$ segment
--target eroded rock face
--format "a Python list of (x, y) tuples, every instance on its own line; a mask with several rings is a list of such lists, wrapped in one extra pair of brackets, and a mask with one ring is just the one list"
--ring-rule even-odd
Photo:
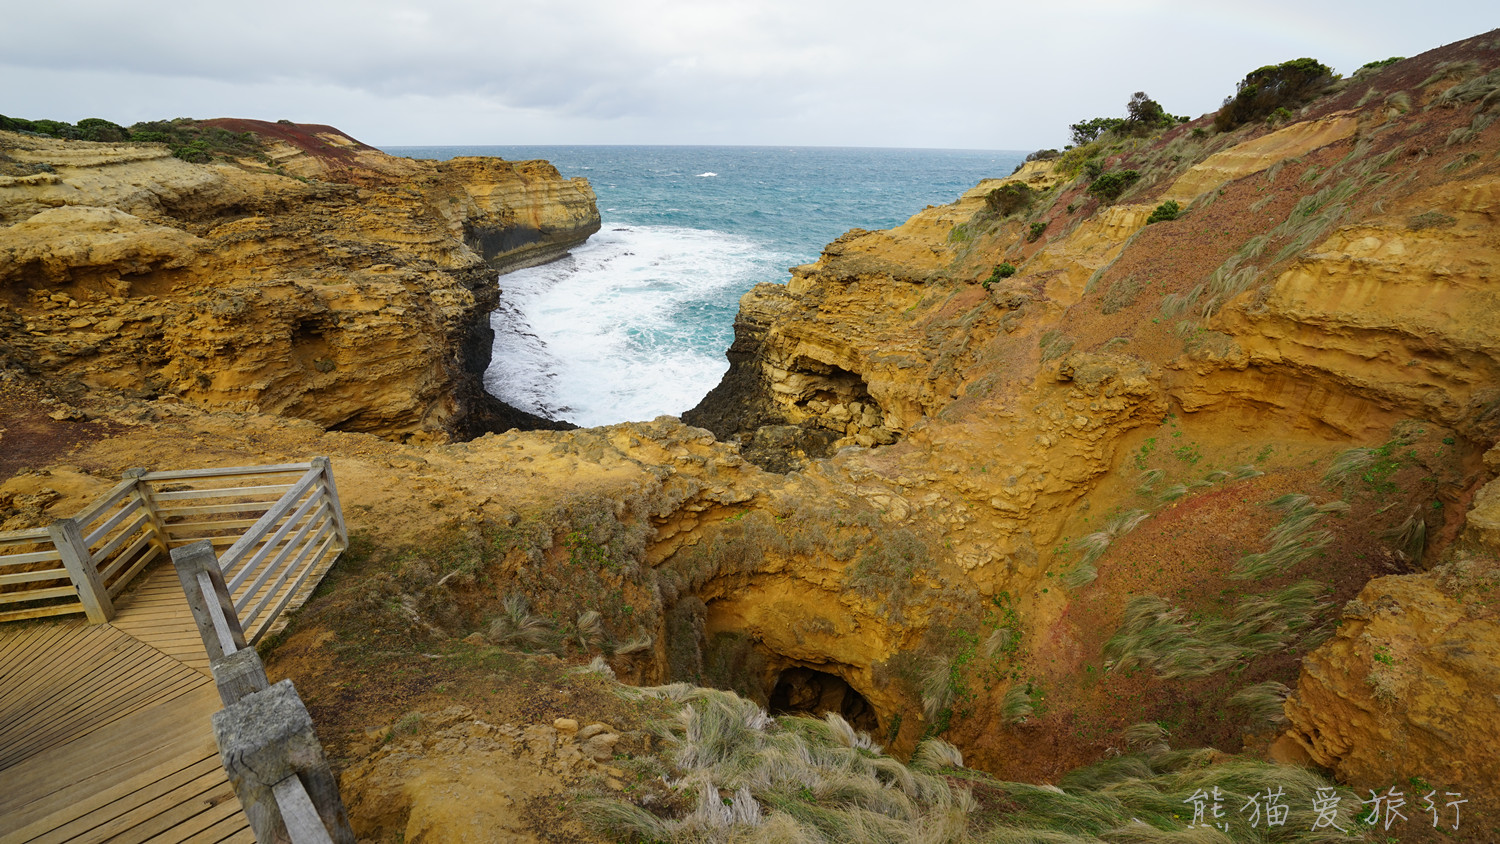
[[(1310, 762), (1332, 769), (1346, 782), (1377, 790), (1417, 775), (1440, 792), (1462, 792), (1480, 816), (1490, 815), (1500, 794), (1500, 731), (1500, 536), (1494, 529), (1500, 518), (1500, 480), (1492, 480), (1476, 494), (1464, 537), (1447, 561), (1425, 573), (1375, 579), (1344, 608), (1337, 636), (1304, 660), (1300, 683), (1285, 705), (1290, 728), (1275, 749), (1291, 759)], [(1491, 452), (1500, 463), (1500, 448)]]
[[(1055, 579), (1079, 558), (1077, 538), (1101, 535), (1116, 513), (1163, 522), (1157, 545), (1193, 541), (1223, 569), (1260, 540), (1262, 464), (1286, 492), (1318, 493), (1323, 461), (1353, 446), (1379, 446), (1402, 419), (1442, 423), (1447, 456), (1422, 505), (1467, 503), (1482, 477), (1474, 459), (1496, 437), (1493, 163), (1457, 144), (1450, 165), (1430, 152), (1470, 125), (1470, 112), (1354, 113), (1357, 91), (1282, 128), (1195, 135), (1190, 125), (1097, 163), (1149, 171), (1120, 203), (1103, 206), (1077, 181), (1036, 162), (1010, 180), (1058, 187), (1027, 216), (996, 217), (986, 200), (997, 179), (886, 232), (850, 231), (783, 286), (761, 285), (744, 296), (726, 381), (686, 417), (575, 432), (493, 435), (372, 468), (386, 514), (456, 501), (473, 522), (547, 509), (550, 545), (508, 558), (495, 576), (549, 597), (548, 565), (579, 577), (565, 544), (573, 511), (587, 511), (631, 561), (601, 576), (655, 643), (628, 668), (631, 681), (743, 681), (752, 697), (770, 699), (783, 675), (820, 678), (786, 686), (787, 703), (861, 700), (897, 749), (928, 729), (909, 677), (973, 632), (1002, 595), (1024, 652), (1011, 664), (1060, 689), (1069, 670), (1100, 666), (1098, 632), (1127, 596), (1092, 594), (1093, 606)], [(60, 375), (107, 382), (115, 368), (200, 403), (261, 400), (278, 413), (328, 413), (326, 424), (420, 429), (430, 423), (386, 384), (431, 396), (443, 391), (450, 340), (484, 299), (475, 280), (485, 257), (464, 242), (465, 221), (485, 214), (475, 198), (527, 192), (466, 188), (404, 162), (401, 189), (379, 167), (341, 184), (308, 185), (232, 168), (208, 168), (223, 190), (170, 162), (134, 157), (118, 166), (151, 167), (170, 189), (147, 197), (101, 179), (74, 188), (119, 196), (115, 214), (76, 221), (82, 243), (17, 248), (41, 293), (20, 289), (8, 311), (19, 356)], [(1480, 569), (1372, 582), (1326, 649), (1315, 654), (1289, 709), (1302, 752), (1353, 779), (1387, 777), (1415, 754), (1451, 760), (1426, 769), (1434, 785), (1496, 775), (1481, 754), (1495, 745), (1488, 702), (1455, 709), (1448, 698), (1494, 692), (1491, 604), (1476, 603)], [(1008, 679), (975, 691), (974, 718), (949, 732), (977, 765), (1027, 764), (1009, 744), (1048, 753), (1069, 740), (1060, 726), (1046, 746), (999, 716)], [(1098, 558), (1137, 591), (1197, 590), (1199, 571), (1124, 571), (1167, 552), (1136, 546), (1136, 559)], [(515, 240), (471, 234), (481, 250), (529, 249), (551, 221), (494, 213), (498, 225), (521, 225)], [(1471, 542), (1492, 542), (1499, 494), (1488, 488), (1473, 498)], [(1147, 225), (1153, 208), (1168, 195), (1191, 208), (1183, 220)], [(26, 190), (55, 190), (58, 168), (20, 176)], [(170, 209), (221, 209), (183, 228)], [(1479, 127), (1474, 149), (1493, 149), (1500, 122)], [(139, 317), (90, 331), (132, 301)], [(1100, 697), (1085, 714), (1104, 722), (1119, 715)], [(192, 295), (209, 267), (229, 282)], [(1226, 595), (1244, 584), (1209, 571)], [(414, 766), (401, 778), (449, 777)], [(1168, 490), (1140, 478), (1172, 472)], [(1076, 762), (1107, 748), (1073, 746)], [(87, 264), (96, 247), (119, 261)], [(108, 331), (135, 333), (117, 350)], [(39, 204), (25, 220), (50, 224)], [(1358, 525), (1369, 536), (1393, 525)]]
[(485, 395), (480, 380), (489, 362), (492, 335), (486, 318), (497, 302), (496, 272), (549, 260), (587, 238), (600, 225), (592, 191), (583, 179), (564, 180), (548, 163), (466, 159), (440, 163), (394, 159), (322, 126), (322, 132), (266, 142), (275, 162), (303, 180), (278, 175), (259, 163), (195, 165), (176, 159), (160, 146), (110, 145), (0, 134), (0, 150), (15, 167), (39, 172), (0, 179), (0, 316), (14, 324), (0, 349), (7, 361), (56, 381), (138, 397), (172, 395), (208, 408), (274, 413), (308, 419), (325, 427), (403, 437), (417, 434), (470, 437), (486, 430), (549, 425)]
[[(877, 513), (882, 529), (909, 531), (927, 543), (930, 559), (880, 573), (883, 588), (928, 578), (905, 604), (861, 593), (874, 566), (852, 556), (765, 553), (756, 566), (695, 584), (706, 636), (743, 636), (765, 648), (769, 673), (791, 667), (834, 674), (885, 714), (901, 704), (874, 666), (916, 646), (917, 632), (990, 595), (1021, 594), (1034, 636), (1067, 642), (1069, 602), (1045, 570), (1077, 552), (1066, 540), (1099, 530), (1101, 514), (1159, 506), (1135, 487), (1151, 449), (1173, 447), (1185, 473), (1200, 459), (1174, 421), (1182, 418), (1217, 455), (1219, 472), (1255, 459), (1243, 442), (1304, 449), (1310, 461), (1355, 445), (1380, 446), (1401, 420), (1427, 420), (1451, 430), (1466, 490), (1478, 481), (1472, 459), (1500, 435), (1500, 315), (1495, 314), (1495, 178), (1478, 147), (1495, 132), (1484, 110), (1366, 108), (1355, 90), (1327, 99), (1290, 125), (1219, 136), (1179, 126), (1143, 155), (1105, 155), (1102, 168), (1141, 167), (1143, 182), (1114, 205), (1099, 205), (1082, 178), (1041, 199), (1030, 216), (999, 217), (984, 198), (1007, 181), (1043, 186), (1040, 161), (1007, 179), (992, 180), (889, 231), (850, 231), (783, 285), (759, 285), (742, 298), (729, 374), (685, 419), (739, 445), (745, 458), (789, 477), (784, 492), (811, 509), (819, 497)], [(1413, 585), (1410, 615), (1437, 629), (1409, 658), (1459, 693), (1488, 689), (1496, 654), (1455, 643), (1487, 640), (1492, 620), (1464, 616), (1464, 599)], [(1307, 722), (1330, 736), (1313, 756), (1361, 776), (1376, 770), (1374, 758), (1408, 741), (1422, 753), (1438, 754), (1447, 738), (1404, 738), (1370, 728), (1370, 751), (1351, 751), (1334, 722), (1361, 706), (1360, 731), (1380, 709), (1362, 683), (1368, 669), (1321, 697), (1303, 696)], [(1320, 683), (1394, 641), (1402, 625), (1378, 615), (1348, 621), (1323, 663), (1309, 661)], [(1443, 58), (1427, 57), (1402, 76), (1414, 102), (1436, 102), (1450, 82), (1421, 82)], [(1413, 697), (1413, 722), (1441, 723), (1443, 690), (1436, 687)], [(1194, 210), (1178, 223), (1147, 225), (1153, 210), (1168, 198)], [(1482, 707), (1441, 728), (1456, 737), (1494, 714)], [(1471, 533), (1493, 523), (1490, 491), (1476, 497)], [(1381, 601), (1407, 588), (1395, 582), (1370, 594)], [(1214, 482), (1185, 476), (1181, 495)], [(1468, 505), (1467, 495), (1444, 489), (1439, 498)], [(1003, 260), (1017, 270), (1007, 279), (992, 271)]]

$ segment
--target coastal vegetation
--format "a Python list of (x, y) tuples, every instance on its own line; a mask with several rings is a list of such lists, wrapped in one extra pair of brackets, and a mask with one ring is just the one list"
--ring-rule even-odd
[(165, 144), (175, 157), (194, 163), (205, 163), (218, 159), (249, 158), (268, 161), (251, 132), (232, 132), (222, 128), (201, 125), (199, 121), (183, 118), (167, 121), (146, 121), (135, 123), (128, 128), (100, 118), (86, 118), (75, 124), (47, 119), (31, 120), (0, 115), (0, 130), (36, 134), (60, 139), (102, 142), (157, 143)]
[(1331, 69), (1315, 59), (1302, 58), (1274, 65), (1264, 66), (1250, 72), (1238, 84), (1235, 94), (1226, 98), (1214, 119), (1215, 128), (1221, 131), (1228, 131), (1253, 120), (1263, 119), (1279, 112), (1289, 118), (1292, 111), (1301, 107), (1328, 88), (1337, 78)]
[[(1168, 841), (1211, 826), (1234, 842), (1325, 842), (1333, 826), (1346, 831), (1339, 840), (1369, 840), (1371, 836), (1357, 821), (1357, 796), (1308, 770), (1246, 760), (1212, 763), (1212, 751), (1172, 751), (1156, 724), (1140, 725), (1141, 742), (1130, 753), (1070, 772), (1057, 786), (1007, 782), (964, 766), (963, 755), (956, 746), (935, 737), (921, 741), (906, 764), (885, 754), (867, 733), (857, 731), (838, 715), (770, 718), (756, 705), (730, 693), (680, 686), (622, 690), (626, 695), (679, 703), (681, 709), (657, 728), (664, 743), (658, 757), (677, 808), (664, 813), (618, 797), (586, 797), (580, 805), (589, 826), (619, 840), (650, 842), (892, 842), (925, 841), (982, 844), (1021, 842)], [(1316, 805), (1333, 807), (1320, 821)]]
[(1119, 198), (1125, 190), (1139, 180), (1141, 173), (1132, 169), (1119, 169), (1099, 173), (1092, 181), (1087, 189), (1088, 193), (1104, 202), (1111, 202)]
[[(1182, 124), (1141, 92), (1122, 116), (1076, 123), (1073, 149), (1032, 153), (1032, 166), (886, 232), (851, 231), (782, 285), (760, 285), (743, 297), (727, 391), (735, 427), (709, 432), (671, 418), (567, 432), (490, 431), (470, 438), (390, 424), (372, 434), (348, 425), (370, 411), (348, 399), (327, 422), (288, 422), (194, 390), (231, 370), (198, 365), (197, 350), (267, 335), (269, 302), (296, 315), (286, 341), (300, 378), (350, 378), (358, 360), (400, 359), (387, 345), (331, 361), (346, 324), (376, 335), (412, 319), (414, 296), (393, 306), (395, 277), (454, 301), (496, 285), (471, 248), (398, 254), (393, 242), (434, 243), (458, 225), (457, 198), (498, 193), (490, 176), (440, 185), (434, 204), (401, 204), (413, 186), (369, 187), (339, 218), (383, 233), (384, 241), (347, 243), (318, 228), (318, 249), (299, 248), (310, 221), (246, 214), (243, 195), (221, 200), (224, 216), (193, 218), (190, 238), (130, 218), (92, 208), (29, 208), (13, 237), (60, 217), (47, 246), (98, 229), (137, 248), (115, 273), (53, 251), (17, 270), (6, 309), (6, 383), (47, 378), (109, 421), (120, 456), (80, 445), (66, 460), (108, 474), (174, 448), (207, 458), (333, 452), (355, 530), (351, 547), (285, 632), (261, 648), (273, 670), (296, 679), (338, 764), (356, 772), (374, 757), (464, 767), (502, 734), (547, 751), (522, 777), (557, 788), (514, 800), (514, 813), (556, 837), (665, 841), (1321, 841), (1389, 838), (1353, 817), (1366, 790), (1418, 782), (1471, 795), (1476, 816), (1494, 783), (1493, 628), (1500, 606), (1496, 559), (1497, 375), (1486, 198), (1493, 192), (1497, 73), (1489, 36), (1436, 55), (1372, 63), (1346, 88), (1310, 58), (1252, 71), (1219, 113)], [(110, 389), (90, 357), (128, 342), (133, 357), (170, 360), (187, 385), (99, 408)], [(396, 841), (463, 783), (411, 775), (371, 838)], [(247, 158), (175, 121), (118, 130)], [(241, 287), (189, 275), (204, 239), (232, 257)], [(28, 424), (89, 427), (55, 404), (27, 406)], [(78, 475), (53, 461), (51, 475), (19, 478), (30, 500)], [(1273, 790), (1292, 813), (1283, 826), (1251, 822)], [(584, 759), (579, 719), (617, 740)], [(474, 337), (433, 344), (438, 369)], [(475, 284), (440, 288), (449, 266), (465, 267)], [(1320, 796), (1343, 800), (1331, 818), (1311, 810)], [(1203, 793), (1220, 795), (1226, 814), (1204, 813)], [(306, 184), (258, 177), (299, 198)], [(181, 311), (149, 311), (183, 290)], [(473, 317), (455, 307), (444, 327)]]

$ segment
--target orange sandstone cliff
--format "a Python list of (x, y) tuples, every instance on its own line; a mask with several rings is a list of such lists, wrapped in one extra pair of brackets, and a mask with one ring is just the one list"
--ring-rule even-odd
[[(99, 420), (15, 427), (40, 456), (0, 488), (15, 518), (66, 507), (128, 465), (268, 462), (311, 451), (333, 455), (358, 545), (269, 656), (273, 671), (295, 678), (345, 774), (346, 799), (371, 813), (361, 835), (456, 836), (479, 815), (581, 838), (557, 796), (595, 779), (667, 814), (688, 809), (663, 795), (645, 759), (657, 746), (639, 711), (556, 681), (562, 663), (516, 668), (530, 632), (554, 631), (556, 652), (638, 684), (680, 681), (730, 688), (776, 712), (835, 712), (902, 754), (930, 735), (954, 742), (968, 764), (1009, 779), (1054, 783), (1076, 766), (1149, 748), (1212, 748), (1191, 758), (1209, 766), (1234, 753), (1317, 767), (1355, 789), (1462, 792), (1469, 839), (1496, 834), (1500, 751), (1500, 562), (1500, 304), (1496, 296), (1500, 32), (1343, 78), (1301, 109), (1219, 132), (1210, 115), (1149, 136), (1107, 138), (981, 185), (886, 232), (850, 231), (783, 285), (760, 285), (744, 296), (725, 382), (685, 417), (578, 431), (511, 431), (443, 445), (375, 438), (459, 427), (470, 315), (490, 304), (475, 292), (482, 260), (508, 241), (476, 233), (523, 165), (406, 163), (359, 152), (318, 164), (288, 140), (271, 155), (307, 183), (239, 167), (181, 167), (150, 149), (123, 151), (5, 136), (12, 183), (8, 214), (4, 353), (27, 370), (10, 381), (37, 391), (34, 375), (81, 383), (76, 404), (106, 407)], [(462, 783), (471, 768), (511, 783), (517, 765), (557, 781), (490, 800)], [(1090, 191), (1091, 175), (1131, 170), (1138, 176), (1113, 200)], [(577, 715), (621, 743), (584, 755)], [(392, 731), (365, 729), (421, 710), (433, 726)], [(134, 416), (108, 411), (107, 391), (135, 397)], [(18, 173), (47, 154), (53, 171)], [(66, 166), (90, 154), (119, 164)]]
[(496, 273), (560, 256), (599, 228), (593, 193), (584, 179), (563, 179), (548, 163), (476, 159), (430, 162), (393, 158), (329, 128), (222, 119), (204, 125), (256, 133), (259, 157), (197, 165), (173, 157), (165, 146), (93, 143), (0, 133), (0, 288), (5, 326), (0, 352), (8, 363), (53, 382), (140, 398), (170, 397), (206, 408), (252, 410), (307, 419), (325, 427), (391, 436), (461, 435), (529, 423), (525, 416), (486, 395), (479, 383), (490, 354), (488, 315), (497, 301)]

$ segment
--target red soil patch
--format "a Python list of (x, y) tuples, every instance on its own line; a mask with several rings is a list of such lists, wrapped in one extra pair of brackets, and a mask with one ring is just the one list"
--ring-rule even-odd
[[(1321, 638), (1295, 636), (1287, 649), (1248, 659), (1238, 665), (1200, 679), (1163, 679), (1150, 669), (1106, 670), (1104, 646), (1118, 628), (1127, 602), (1138, 595), (1157, 595), (1197, 620), (1228, 616), (1245, 596), (1272, 594), (1305, 579), (1327, 586), (1319, 630), (1332, 631), (1340, 609), (1374, 577), (1416, 569), (1395, 553), (1391, 531), (1415, 511), (1428, 522), (1428, 559), (1436, 558), (1451, 539), (1453, 517), (1461, 517), (1477, 451), (1439, 425), (1412, 426), (1370, 465), (1349, 473), (1342, 485), (1330, 486), (1323, 481), (1329, 458), (1283, 468), (1253, 479), (1223, 482), (1165, 505), (1143, 495), (1122, 509), (1137, 507), (1153, 513), (1132, 532), (1116, 540), (1097, 563), (1098, 579), (1074, 594), (1059, 620), (1035, 641), (1025, 643), (1026, 659), (1011, 676), (1032, 684), (1037, 716), (1022, 726), (981, 719), (959, 725), (962, 742), (986, 768), (1007, 779), (1056, 781), (1064, 772), (1125, 748), (1119, 734), (1130, 725), (1151, 720), (1169, 728), (1173, 747), (1213, 747), (1233, 754), (1269, 737), (1263, 725), (1254, 724), (1227, 700), (1242, 688), (1271, 680), (1295, 688), (1303, 657)], [(1265, 504), (1289, 492), (1310, 494), (1319, 504), (1342, 499), (1351, 509), (1326, 516), (1313, 528), (1331, 530), (1335, 538), (1323, 552), (1278, 575), (1244, 581), (1230, 576), (1242, 555), (1266, 549), (1265, 535), (1284, 515)], [(1209, 468), (1185, 465), (1156, 484), (1156, 489), (1207, 474)], [(1182, 461), (1163, 445), (1148, 464), (1163, 469)], [(1076, 553), (1057, 558), (1050, 570), (1058, 576), (1067, 571)], [(1064, 589), (1060, 578), (1048, 578), (1049, 589)]]
[[(335, 127), (321, 124), (290, 124), (238, 118), (217, 118), (200, 122), (202, 126), (222, 129), (233, 132), (251, 132), (266, 140), (278, 140), (293, 146), (309, 156), (319, 159), (335, 167), (347, 167), (356, 164), (356, 151), (377, 151), (372, 147), (358, 141)], [(330, 143), (318, 135), (329, 134), (347, 138), (353, 146), (341, 146)]]
[(52, 419), (49, 414), (63, 406), (32, 383), (17, 381), (0, 381), (0, 435), (0, 481), (10, 478), (22, 469), (47, 467), (56, 463), (65, 455), (85, 445), (107, 437), (114, 429), (107, 423), (99, 421), (61, 421)]

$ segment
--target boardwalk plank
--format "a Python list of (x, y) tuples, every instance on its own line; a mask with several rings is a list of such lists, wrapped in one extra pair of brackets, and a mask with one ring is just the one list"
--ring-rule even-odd
[(118, 785), (93, 795), (88, 795), (70, 807), (76, 816), (65, 822), (55, 815), (46, 819), (47, 823), (18, 831), (18, 835), (34, 844), (60, 844), (86, 834), (104, 824), (122, 816), (140, 806), (160, 798), (185, 784), (222, 771), (219, 756), (215, 753), (203, 758), (196, 754), (175, 758), (136, 775)]
[[(115, 600), (117, 615), (111, 624), (91, 625), (78, 618), (0, 624), (0, 844), (113, 841), (129, 844), (193, 841), (205, 844), (247, 844), (254, 839), (218, 759), (209, 716), (221, 707), (202, 642), (173, 568), (164, 553), (150, 561)], [(284, 575), (267, 575), (256, 600), (274, 612), (260, 623), (279, 629), (286, 621), (279, 608), (301, 606), (343, 549), (342, 532), (323, 542), (329, 531), (324, 511), (318, 479), (306, 473), (286, 486), (307, 491), (279, 502), (284, 513), (303, 512), (306, 519), (259, 519), (275, 534), (306, 540), (310, 555), (294, 540), (281, 552), (276, 542), (217, 537), (216, 546), (239, 544), (242, 554), (269, 559), (278, 553), (300, 564)], [(95, 541), (106, 541), (140, 511), (138, 506), (115, 511), (96, 507)], [(171, 473), (192, 480), (215, 472)], [(229, 517), (223, 527), (240, 526), (249, 520)], [(238, 510), (275, 510), (268, 502)]]

